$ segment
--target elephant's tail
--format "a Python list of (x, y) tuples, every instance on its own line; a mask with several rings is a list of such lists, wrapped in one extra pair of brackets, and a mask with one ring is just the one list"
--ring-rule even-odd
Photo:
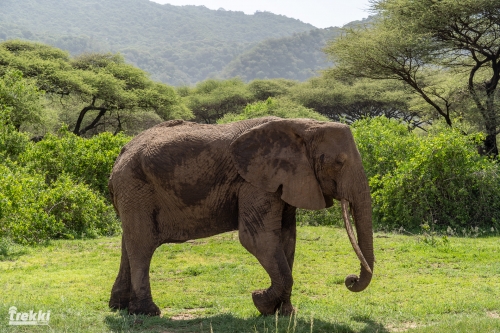
[(112, 180), (112, 176), (110, 176), (110, 178), (108, 182), (108, 189), (110, 194), (110, 198), (116, 213), (119, 217), (119, 212), (117, 208), (116, 202), (116, 198), (114, 194)]

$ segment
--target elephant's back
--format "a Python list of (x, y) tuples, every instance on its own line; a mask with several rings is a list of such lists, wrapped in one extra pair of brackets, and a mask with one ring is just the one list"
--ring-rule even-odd
[(232, 135), (227, 131), (221, 131), (221, 126), (200, 124), (179, 120), (163, 122), (139, 134), (124, 146), (114, 165), (111, 178), (118, 182), (125, 180), (138, 180), (145, 183), (161, 181), (166, 182), (174, 180), (186, 182), (190, 181), (201, 173), (207, 175), (207, 169), (220, 162), (226, 160), (223, 155), (227, 153)]
[(199, 168), (205, 169), (212, 165), (224, 167), (231, 163), (228, 148), (232, 141), (242, 133), (249, 129), (267, 122), (278, 119), (274, 117), (267, 117), (263, 118), (253, 119), (223, 125), (203, 124), (180, 120), (167, 121), (142, 132), (125, 145), (115, 163), (113, 170), (113, 174), (131, 170), (136, 173), (144, 173), (163, 178), (174, 173), (181, 173), (199, 172)]
[(177, 147), (184, 147), (189, 146), (194, 149), (195, 146), (220, 145), (224, 146), (231, 142), (242, 133), (248, 129), (273, 120), (280, 119), (275, 117), (265, 117), (221, 125), (211, 124), (202, 124), (181, 120), (173, 120), (164, 122), (142, 132), (135, 137), (126, 145), (121, 150), (117, 163), (122, 159), (127, 160), (135, 155), (154, 151), (159, 148), (168, 146), (175, 151)]

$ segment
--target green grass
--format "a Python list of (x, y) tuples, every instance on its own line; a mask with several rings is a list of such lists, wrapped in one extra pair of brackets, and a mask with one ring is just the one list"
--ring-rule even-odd
[[(294, 276), (295, 281), (292, 300), (298, 311), (294, 317), (261, 317), (253, 305), (250, 294), (252, 290), (267, 287), (270, 280), (255, 258), (245, 251), (239, 243), (235, 232), (181, 244), (165, 244), (157, 250), (152, 262), (151, 275), (153, 298), (162, 311), (162, 317), (129, 316), (123, 311), (111, 312), (107, 306), (110, 291), (118, 269), (120, 253), (120, 237), (81, 241), (56, 241), (45, 247), (18, 250), (0, 261), (0, 332), (208, 332), (220, 333), (237, 332), (483, 332), (500, 332), (500, 237), (474, 238), (450, 238), (430, 244), (421, 237), (379, 233), (375, 234), (376, 263), (374, 279), (368, 289), (360, 293), (350, 293), (342, 283), (346, 274), (357, 273), (359, 265), (344, 230), (330, 227), (299, 227)], [(50, 326), (8, 326), (8, 308), (15, 305), (19, 311), (51, 311)]]

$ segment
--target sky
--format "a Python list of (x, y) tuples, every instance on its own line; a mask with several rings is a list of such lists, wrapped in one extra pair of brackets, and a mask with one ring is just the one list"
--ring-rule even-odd
[(220, 8), (233, 11), (242, 11), (246, 14), (252, 15), (257, 11), (266, 11), (297, 19), (303, 22), (311, 24), (318, 28), (325, 28), (334, 26), (339, 27), (352, 21), (360, 20), (369, 16), (369, 0), (151, 0), (162, 4), (168, 3), (176, 6), (191, 5), (204, 6), (210, 9), (216, 10)]

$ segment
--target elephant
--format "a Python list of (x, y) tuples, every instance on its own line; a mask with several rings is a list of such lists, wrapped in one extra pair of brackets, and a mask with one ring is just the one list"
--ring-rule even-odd
[[(357, 292), (364, 290), (372, 280), (374, 261), (371, 196), (362, 161), (348, 125), (332, 122), (324, 122), (308, 119), (285, 119), (274, 117), (263, 117), (221, 125), (213, 124), (201, 124), (180, 120), (167, 121), (142, 132), (123, 147), (113, 167), (108, 184), (113, 205), (122, 223), (121, 261), (118, 274), (112, 288), (109, 306), (113, 309), (126, 309), (132, 314), (160, 315), (160, 309), (152, 300), (149, 276), (150, 262), (155, 249), (165, 243), (179, 243), (237, 230), (240, 242), (247, 251), (254, 255), (270, 277), (271, 287), (252, 292), (253, 303), (262, 315), (282, 314), (289, 315), (295, 311), (290, 299), (293, 285), (292, 272), (296, 242), (296, 208), (319, 210), (333, 205), (333, 199), (341, 201), (343, 216), (348, 236), (360, 263), (360, 274), (347, 276), (344, 283), (350, 291)], [(352, 213), (357, 233), (356, 240), (350, 218)]]

